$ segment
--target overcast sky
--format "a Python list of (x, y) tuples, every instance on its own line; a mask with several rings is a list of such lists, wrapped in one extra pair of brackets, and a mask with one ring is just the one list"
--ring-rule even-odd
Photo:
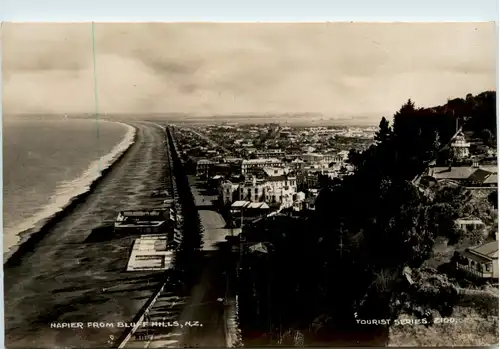
[[(184, 112), (199, 115), (240, 113), (263, 113), (316, 112), (332, 118), (366, 116), (378, 119), (383, 115), (391, 115), (410, 97), (420, 106), (442, 105), (447, 99), (496, 89), (496, 62), (497, 42), (494, 23), (402, 24), (319, 24), (95, 24), (97, 79), (99, 113), (113, 113)], [(5, 24), (3, 28), (3, 113), (74, 113), (95, 111), (91, 24)]]

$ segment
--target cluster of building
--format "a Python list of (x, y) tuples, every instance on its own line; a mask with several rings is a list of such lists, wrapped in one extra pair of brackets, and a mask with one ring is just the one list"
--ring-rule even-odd
[(451, 140), (450, 143), (444, 146), (441, 152), (448, 154), (444, 163), (434, 162), (419, 176), (413, 181), (420, 189), (425, 190), (431, 188), (437, 184), (454, 187), (463, 186), (472, 190), (477, 189), (492, 190), (496, 190), (498, 186), (498, 169), (496, 153), (488, 154), (480, 154), (472, 155), (470, 149), (473, 143), (468, 141), (464, 133), (460, 129)]
[[(245, 158), (280, 157), (285, 149), (288, 155), (310, 153), (335, 154), (342, 150), (348, 150), (352, 148), (359, 150), (363, 149), (367, 144), (371, 144), (376, 128), (372, 127), (306, 127), (288, 127), (276, 124), (259, 125), (236, 125), (208, 126), (197, 130), (216, 142), (233, 154)], [(276, 152), (275, 157), (272, 152)]]
[[(337, 151), (332, 150), (320, 152), (310, 145), (303, 149), (269, 148), (263, 145), (257, 147), (255, 143), (250, 153), (246, 147), (244, 152), (237, 147), (250, 143), (252, 139), (237, 140), (229, 144), (221, 145), (209, 137), (217, 138), (203, 130), (183, 128), (184, 135), (182, 147), (184, 156), (192, 166), (192, 172), (207, 182), (207, 189), (218, 195), (220, 207), (230, 208), (231, 221), (238, 227), (244, 219), (251, 219), (273, 212), (287, 210), (297, 212), (312, 211), (315, 207), (315, 201), (318, 194), (322, 178), (340, 178), (350, 173), (354, 169), (347, 163), (348, 147)], [(252, 136), (256, 130), (265, 133), (270, 133), (270, 129), (250, 126), (243, 130)], [(279, 137), (293, 135), (294, 131), (278, 128), (276, 132)], [(229, 130), (239, 130), (228, 126), (219, 128), (230, 134)]]
[[(243, 189), (245, 194), (241, 199), (248, 197), (248, 190), (252, 191), (251, 202), (255, 201), (256, 193), (258, 198), (269, 204), (280, 203), (285, 207), (291, 206), (293, 191), (297, 192), (304, 191), (307, 198), (309, 189), (319, 189), (321, 178), (335, 178), (349, 174), (352, 169), (346, 162), (350, 149), (368, 146), (373, 140), (374, 128), (286, 127), (272, 125), (226, 125), (184, 129), (186, 142), (182, 147), (184, 156), (189, 159), (195, 173), (208, 181), (218, 177), (226, 180), (225, 187), (238, 188), (229, 190), (240, 193)], [(293, 178), (294, 186), (286, 185), (287, 181), (278, 175), (280, 171)]]
[[(356, 145), (363, 148), (371, 144), (365, 140), (373, 137), (373, 130), (355, 130), (324, 128), (287, 128), (276, 125), (254, 126), (225, 125), (193, 131), (193, 141), (185, 154), (191, 159), (197, 175), (207, 180), (208, 186), (219, 195), (221, 206), (230, 207), (230, 221), (239, 226), (246, 220), (253, 220), (264, 215), (285, 210), (301, 212), (314, 210), (314, 204), (323, 178), (341, 178), (354, 170), (347, 162), (349, 149), (356, 148), (355, 143), (342, 143), (349, 135), (363, 142)], [(414, 179), (414, 184), (422, 191), (433, 195), (435, 187), (452, 186), (464, 186), (476, 195), (487, 195), (498, 188), (496, 152), (492, 149), (478, 153), (475, 149), (478, 141), (471, 138), (458, 128), (456, 133), (449, 143), (443, 146), (440, 153), (447, 156), (436, 159), (420, 176)], [(470, 247), (464, 255), (469, 262), (460, 268), (485, 277), (498, 276), (498, 268), (494, 267), (498, 261), (498, 249), (494, 250), (495, 240), (493, 244)], [(473, 216), (467, 216), (455, 221), (461, 229), (483, 229), (490, 223)], [(494, 251), (483, 256), (483, 250), (490, 250), (484, 246), (492, 247)], [(338, 143), (340, 138), (341, 148)]]
[(339, 178), (350, 173), (352, 167), (346, 163), (347, 157), (347, 151), (334, 154), (304, 153), (291, 156), (284, 151), (280, 150), (261, 151), (258, 152), (259, 158), (249, 159), (221, 156), (196, 160), (196, 175), (206, 179), (210, 187), (218, 193), (222, 205), (229, 205), (239, 201), (246, 201), (250, 203), (266, 203), (272, 209), (281, 209), (290, 208), (297, 211), (314, 209), (314, 200), (320, 186), (321, 177)]
[(206, 153), (204, 158), (196, 159), (196, 174), (201, 177), (207, 178), (212, 178), (217, 175), (225, 177), (240, 174), (246, 176), (263, 173), (269, 177), (273, 173), (293, 173), (297, 182), (297, 187), (308, 189), (312, 189), (319, 188), (321, 176), (325, 176), (330, 178), (341, 177), (351, 172), (353, 169), (347, 162), (348, 151), (343, 151), (333, 154), (312, 153), (294, 154), (289, 154), (283, 151), (269, 150), (271, 151), (259, 151), (259, 158), (247, 159), (240, 157), (232, 157), (218, 156), (210, 157)]
[[(440, 153), (445, 154), (444, 158), (433, 163), (419, 176), (414, 180), (414, 184), (422, 191), (430, 195), (434, 193), (434, 187), (466, 187), (473, 196), (484, 198), (498, 190), (498, 170), (496, 150), (488, 148), (486, 152), (479, 153), (471, 151), (476, 143), (481, 143), (481, 140), (472, 140), (459, 128), (451, 141), (442, 148)], [(498, 235), (496, 222), (486, 222), (478, 217), (468, 215), (455, 220), (457, 227), (465, 231), (478, 229), (484, 231), (487, 240), (494, 239), (478, 246), (471, 246), (462, 252), (457, 267), (472, 276), (481, 279), (498, 279)], [(493, 226), (488, 229), (488, 224)], [(491, 235), (488, 230), (493, 231)]]

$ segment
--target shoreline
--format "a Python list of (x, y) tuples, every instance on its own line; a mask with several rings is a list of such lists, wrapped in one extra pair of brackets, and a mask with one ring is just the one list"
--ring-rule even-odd
[(96, 323), (130, 323), (153, 293), (160, 287), (164, 277), (163, 271), (127, 272), (130, 249), (135, 237), (127, 234), (116, 234), (104, 227), (116, 218), (116, 213), (124, 208), (153, 207), (161, 205), (163, 198), (152, 198), (150, 193), (161, 186), (166, 173), (164, 135), (161, 129), (141, 122), (130, 122), (137, 127), (137, 141), (102, 179), (81, 203), (58, 221), (32, 250), (22, 256), (18, 264), (4, 270), (5, 288), (5, 341), (8, 347), (72, 347), (77, 339), (79, 346), (90, 347), (110, 347), (110, 338), (118, 338), (125, 329), (117, 327), (85, 327), (76, 331), (52, 327), (53, 323), (87, 322)]
[(94, 167), (96, 163), (100, 163), (108, 157), (110, 157), (105, 166), (99, 169), (96, 177), (89, 182), (82, 186), (81, 192), (71, 196), (67, 199), (66, 203), (60, 205), (55, 212), (52, 213), (34, 223), (32, 227), (21, 230), (15, 234), (18, 240), (16, 243), (9, 247), (9, 251), (4, 251), (4, 268), (8, 268), (17, 265), (24, 255), (28, 252), (32, 251), (38, 242), (40, 242), (50, 229), (61, 219), (70, 213), (92, 193), (96, 187), (116, 165), (120, 163), (121, 161), (137, 140), (137, 127), (120, 121), (113, 121), (107, 120), (105, 121), (121, 124), (127, 127), (128, 130), (122, 140), (107, 154), (90, 164), (89, 168), (79, 177), (71, 181), (77, 181), (83, 177)]

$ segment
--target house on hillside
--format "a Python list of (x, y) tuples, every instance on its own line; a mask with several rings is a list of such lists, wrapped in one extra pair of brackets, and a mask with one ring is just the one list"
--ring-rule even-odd
[(496, 187), (498, 183), (497, 176), (497, 165), (491, 165), (481, 166), (476, 164), (471, 166), (430, 167), (424, 176), (430, 176), (437, 180), (438, 183), (448, 182), (454, 182), (457, 184), (469, 187)]
[[(480, 186), (484, 185), (487, 180), (493, 175), (495, 177), (493, 173), (482, 169), (478, 169), (471, 174), (467, 179), (467, 182), (468, 180), (470, 186)], [(494, 180), (493, 183), (495, 182)]]
[(480, 219), (476, 217), (472, 216), (468, 216), (470, 217), (466, 217), (455, 220), (455, 223), (459, 229), (466, 231), (466, 230), (479, 229), (485, 226), (484, 222)]
[(459, 130), (454, 136), (451, 141), (450, 146), (451, 149), (454, 157), (459, 160), (465, 159), (469, 157), (470, 153), (470, 146), (471, 144), (466, 140), (465, 136), (461, 130)]
[(476, 247), (466, 249), (465, 251), (461, 253), (461, 257), (456, 263), (457, 268), (476, 278), (484, 280), (487, 279), (498, 279), (498, 250), (499, 248), (498, 241), (492, 241)]

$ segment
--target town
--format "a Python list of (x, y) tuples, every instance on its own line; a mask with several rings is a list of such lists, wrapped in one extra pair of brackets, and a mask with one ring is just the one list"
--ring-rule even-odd
[(424, 347), (498, 346), (499, 338), (497, 63), (495, 58), (497, 35), (495, 22), (403, 23), (329, 22), (277, 23), (264, 22), (226, 23), (7, 23), (1, 28), (5, 34), (3, 133), (4, 189), (4, 341), (7, 348), (121, 348), (352, 347)]
[[(408, 314), (418, 315), (424, 323), (436, 323), (431, 319), (450, 316), (453, 309), (469, 320), (475, 316), (463, 303), (463, 294), (490, 299), (491, 305), (498, 301), (497, 165), (496, 138), (483, 120), (449, 113), (436, 117), (437, 128), (423, 131), (403, 129), (403, 122), (426, 122), (426, 115), (442, 113), (442, 107), (417, 110), (409, 100), (398, 114), (416, 114), (417, 118), (395, 116), (394, 126), (383, 117), (379, 127), (294, 127), (275, 124), (249, 125), (230, 124), (197, 126), (182, 124), (177, 127), (177, 137), (186, 169), (206, 194), (203, 204), (219, 213), (224, 219), (235, 249), (241, 256), (237, 259), (240, 303), (240, 319), (247, 328), (246, 343), (259, 344), (275, 343), (293, 344), (304, 340), (302, 333), (290, 329), (312, 323), (325, 331), (324, 320), (310, 309), (301, 311), (299, 315), (289, 313), (290, 309), (302, 309), (308, 288), (326, 287), (317, 284), (317, 267), (307, 267), (314, 258), (311, 254), (321, 254), (322, 239), (329, 239), (330, 254), (339, 253), (334, 258), (337, 268), (349, 258), (361, 258), (350, 245), (360, 238), (362, 231), (349, 234), (348, 229), (373, 229), (359, 224), (363, 219), (363, 205), (354, 204), (349, 212), (350, 200), (370, 200), (361, 187), (387, 169), (380, 180), (396, 182), (398, 176), (406, 180), (395, 185), (394, 202), (400, 201), (401, 208), (393, 207), (395, 214), (406, 207), (408, 198), (398, 198), (401, 192), (415, 190), (415, 199), (420, 201), (419, 207), (408, 209), (414, 220), (421, 216), (427, 222), (401, 223), (398, 229), (409, 229), (410, 245), (402, 248), (409, 253), (394, 260), (402, 279), (412, 291), (403, 291), (412, 298), (430, 298), (423, 303), (419, 300), (418, 311), (407, 309), (389, 313), (368, 311), (367, 316), (403, 322)], [(433, 314), (429, 291), (455, 295), (439, 306), (438, 313)], [(379, 151), (393, 151), (407, 157), (390, 164)], [(275, 274), (285, 272), (281, 268), (294, 269), (297, 277), (314, 285), (306, 286), (289, 274), (279, 277)], [(371, 245), (382, 249), (371, 258), (379, 258), (392, 252), (381, 246), (380, 241)], [(392, 338), (404, 337), (407, 341), (408, 331), (395, 328)], [(371, 154), (376, 157), (383, 156), (378, 163), (363, 159)], [(252, 334), (264, 333), (264, 343), (261, 337), (252, 343)], [(350, 184), (362, 178), (363, 182), (345, 192)], [(477, 97), (476, 103), (492, 96), (485, 93)], [(375, 209), (382, 217), (389, 205)], [(415, 244), (423, 252), (410, 252), (411, 244)], [(373, 282), (377, 283), (390, 276), (378, 275)], [(326, 200), (336, 201), (333, 207), (325, 208)], [(406, 136), (404, 142), (395, 136), (397, 131)], [(346, 293), (329, 291), (345, 300)], [(384, 261), (376, 260), (382, 269), (388, 268)], [(307, 269), (310, 277), (299, 276)], [(397, 141), (399, 149), (389, 149)], [(410, 162), (418, 156), (421, 163)], [(388, 166), (381, 170), (372, 166)], [(419, 132), (417, 141), (412, 132)], [(320, 241), (310, 241), (313, 235)], [(349, 265), (346, 270), (358, 270)], [(288, 297), (291, 288), (297, 290)], [(419, 242), (411, 236), (417, 234)]]
[(238, 210), (253, 211), (265, 213), (286, 209), (301, 211), (314, 209), (314, 201), (321, 186), (320, 181), (327, 178), (340, 178), (352, 172), (353, 168), (348, 162), (349, 149), (363, 150), (373, 142), (374, 128), (335, 128), (329, 127), (299, 128), (283, 127), (272, 125), (228, 125), (190, 128), (184, 130), (183, 153), (187, 164), (196, 175), (204, 180), (208, 190), (218, 196), (217, 204), (223, 210), (227, 210), (229, 206)]

